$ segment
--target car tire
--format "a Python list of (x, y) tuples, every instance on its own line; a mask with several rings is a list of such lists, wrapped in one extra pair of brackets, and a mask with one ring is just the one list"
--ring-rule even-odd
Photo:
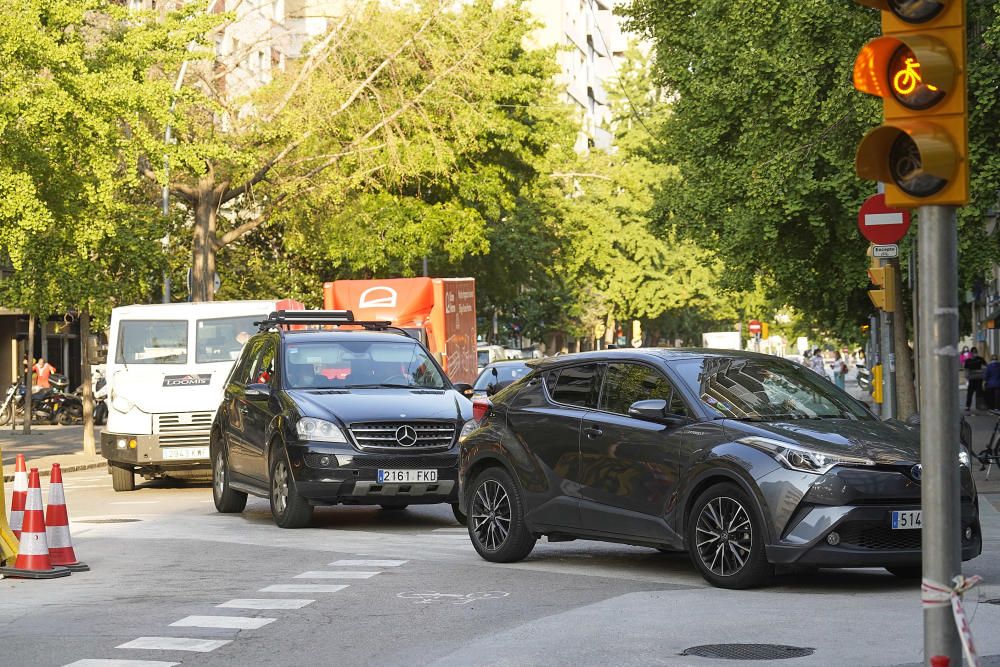
[(135, 481), (134, 470), (132, 466), (112, 464), (111, 469), (113, 490), (116, 492), (130, 492), (135, 490)]
[(269, 495), (271, 511), (275, 524), (282, 528), (292, 529), (305, 527), (310, 523), (314, 508), (307, 500), (297, 493), (294, 480), (291, 474), (287, 458), (279, 447), (272, 456), (269, 479)]
[(229, 485), (229, 475), (227, 455), (223, 447), (219, 446), (216, 450), (212, 465), (212, 483), (214, 504), (219, 513), (239, 513), (244, 511), (248, 498), (247, 493), (234, 490)]
[[(470, 487), (468, 504), (471, 519), (467, 523), (469, 534), (474, 547), (481, 557), (488, 561), (506, 563), (519, 561), (525, 558), (535, 546), (536, 538), (529, 532), (524, 516), (524, 505), (520, 489), (508, 473), (503, 469), (496, 467), (483, 471)], [(504, 534), (504, 523), (508, 524)]]
[(885, 569), (898, 578), (908, 580), (922, 579), (922, 565), (907, 565), (905, 566), (894, 566), (886, 567)]
[(392, 511), (398, 511), (407, 509), (408, 504), (388, 504), (384, 503), (379, 505), (383, 510)]
[(774, 568), (767, 560), (764, 547), (764, 525), (754, 503), (742, 489), (734, 484), (726, 483), (710, 487), (698, 497), (693, 506), (686, 527), (686, 534), (689, 556), (706, 581), (717, 587), (731, 589), (743, 589), (761, 586), (767, 583), (774, 574)]
[(467, 525), (468, 521), (467, 515), (461, 511), (458, 503), (452, 503), (451, 505), (454, 517), (457, 522), (462, 525)]

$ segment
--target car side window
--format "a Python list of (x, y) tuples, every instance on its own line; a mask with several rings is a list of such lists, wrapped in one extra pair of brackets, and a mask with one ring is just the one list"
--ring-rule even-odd
[(668, 412), (682, 416), (686, 415), (687, 411), (682, 401), (666, 378), (659, 371), (644, 365), (632, 363), (613, 363), (608, 365), (602, 390), (599, 409), (627, 416), (629, 407), (636, 401), (654, 399), (666, 400)]
[(561, 369), (556, 377), (554, 389), (551, 393), (553, 400), (558, 403), (586, 408), (596, 406), (596, 381), (598, 368), (598, 364), (586, 364), (588, 365), (573, 366)]
[(255, 365), (258, 357), (261, 344), (260, 339), (247, 344), (241, 357), (230, 376), (230, 382), (242, 385), (246, 384), (251, 370)]
[(255, 360), (247, 377), (247, 384), (269, 384), (274, 376), (274, 368), (276, 347), (273, 340), (267, 339), (263, 343), (258, 349)]

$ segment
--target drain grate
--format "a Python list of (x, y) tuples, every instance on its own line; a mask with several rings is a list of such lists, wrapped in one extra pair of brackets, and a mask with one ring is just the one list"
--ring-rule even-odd
[(681, 655), (733, 660), (775, 660), (795, 658), (808, 656), (813, 654), (815, 649), (811, 648), (772, 644), (710, 644), (688, 648), (683, 651)]
[(126, 518), (110, 518), (106, 519), (87, 519), (76, 521), (76, 523), (97, 524), (128, 523), (131, 522), (140, 522), (140, 519)]

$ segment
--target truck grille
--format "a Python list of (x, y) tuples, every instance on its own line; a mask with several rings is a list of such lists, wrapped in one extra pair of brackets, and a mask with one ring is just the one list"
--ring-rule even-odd
[(201, 446), (209, 444), (210, 431), (214, 416), (213, 412), (192, 412), (188, 413), (166, 413), (154, 415), (154, 434), (159, 434), (159, 441), (162, 446)]
[(350, 431), (358, 447), (362, 449), (381, 448), (399, 449), (403, 451), (418, 449), (445, 449), (452, 446), (455, 435), (455, 424), (451, 422), (368, 422), (350, 424)]

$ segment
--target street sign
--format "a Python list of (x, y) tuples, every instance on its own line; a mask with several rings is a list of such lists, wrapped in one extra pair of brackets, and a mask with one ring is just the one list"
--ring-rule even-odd
[(910, 211), (892, 208), (885, 204), (885, 194), (877, 194), (868, 198), (860, 209), (858, 217), (858, 227), (862, 235), (874, 244), (894, 244), (904, 237), (910, 226)]
[(762, 323), (756, 320), (751, 320), (748, 324), (748, 329), (749, 333), (753, 335), (759, 335), (762, 331)]
[(899, 247), (895, 244), (888, 244), (884, 245), (874, 245), (872, 249), (872, 257), (885, 259), (892, 258), (897, 258), (899, 254)]

